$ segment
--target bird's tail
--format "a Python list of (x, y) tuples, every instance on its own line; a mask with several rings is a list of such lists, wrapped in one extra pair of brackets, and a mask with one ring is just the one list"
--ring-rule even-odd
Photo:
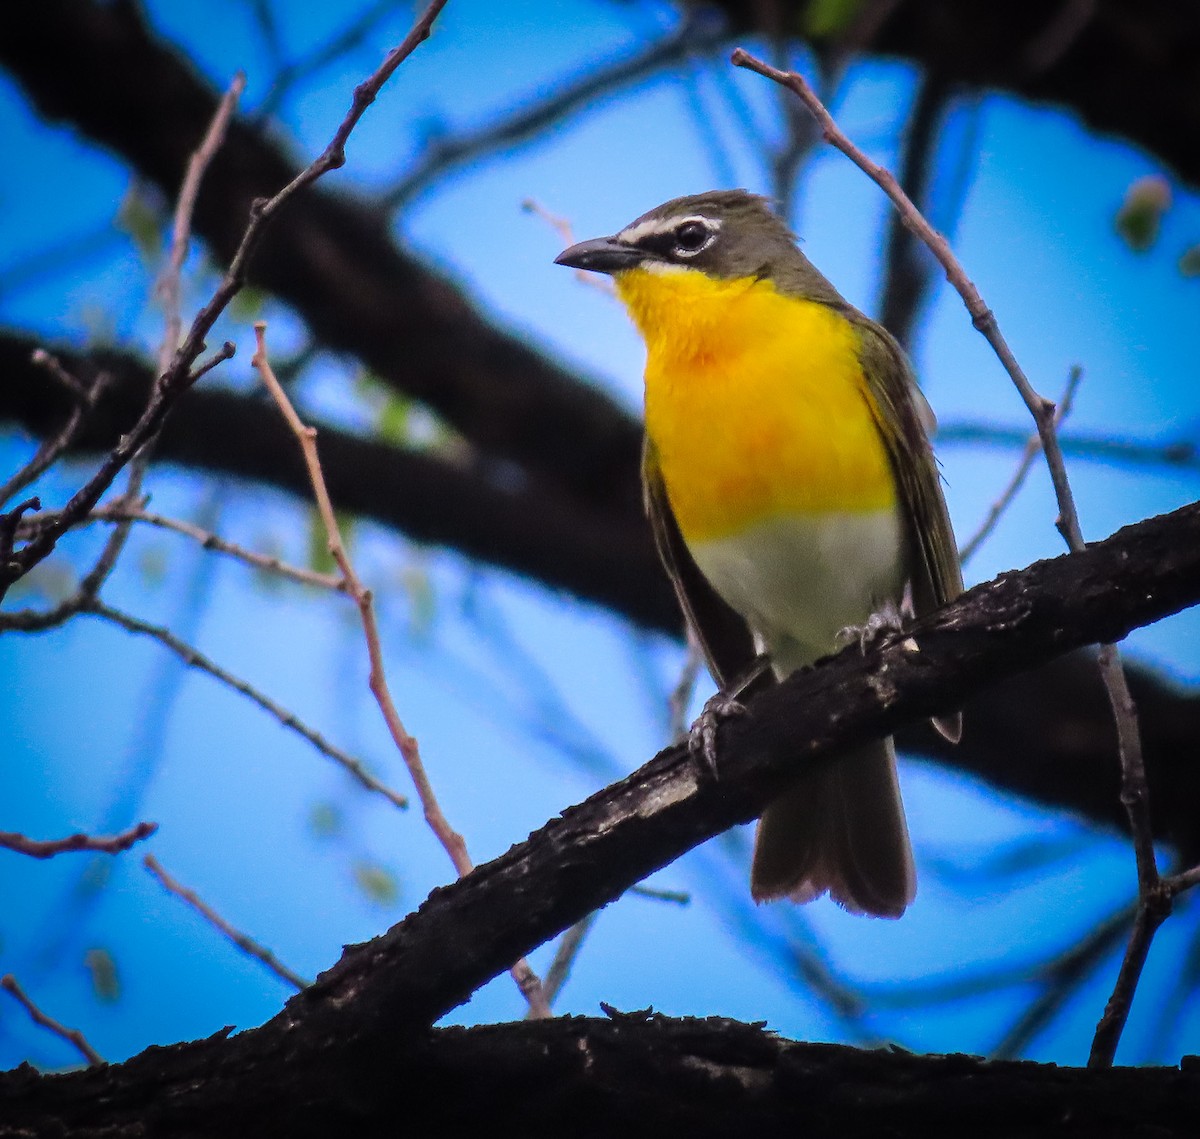
[(865, 744), (840, 756), (820, 773), (805, 777), (769, 805), (758, 825), (751, 875), (751, 890), (756, 902), (785, 897), (804, 903), (827, 893), (849, 912), (898, 918), (915, 896), (916, 884), (914, 862), (898, 782), (891, 738)]

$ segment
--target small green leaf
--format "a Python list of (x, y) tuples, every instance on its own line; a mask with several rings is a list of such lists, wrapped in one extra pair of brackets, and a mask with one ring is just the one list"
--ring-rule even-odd
[[(336, 572), (337, 565), (329, 549), (329, 538), (319, 511), (314, 506), (309, 513), (308, 567), (317, 572), (330, 573)], [(352, 544), (355, 522), (354, 516), (340, 512), (334, 512), (343, 541), (348, 553)]]
[(233, 297), (228, 307), (228, 313), (235, 321), (249, 323), (259, 319), (262, 315), (268, 295), (264, 290), (245, 284)]
[(835, 37), (841, 34), (851, 27), (857, 17), (862, 6), (862, 0), (810, 0), (803, 17), (803, 28), (807, 36), (816, 39)]
[(410, 435), (411, 415), (413, 402), (389, 391), (384, 398), (376, 417), (376, 431), (383, 440), (398, 445), (403, 445), (409, 442)]
[(326, 801), (315, 803), (309, 813), (308, 825), (311, 832), (316, 838), (327, 839), (340, 835), (344, 829), (344, 817), (339, 807)]
[[(251, 548), (265, 556), (283, 560), (285, 552), (284, 544), (279, 535), (272, 532), (265, 532), (256, 539)], [(286, 579), (270, 569), (255, 565), (253, 569), (253, 579), (256, 586), (267, 592), (277, 592)]]
[(431, 576), (422, 562), (414, 561), (405, 566), (400, 573), (401, 583), (409, 599), (409, 620), (410, 632), (414, 638), (420, 640), (428, 637), (432, 630), (436, 614), (437, 598)]
[(377, 863), (359, 860), (353, 867), (354, 880), (359, 889), (374, 903), (381, 906), (394, 906), (399, 896), (399, 884), (395, 875), (386, 868)]
[(1149, 175), (1138, 179), (1129, 186), (1123, 202), (1114, 219), (1116, 232), (1134, 252), (1147, 252), (1155, 243), (1159, 234), (1162, 219), (1172, 202), (1171, 188), (1166, 179), (1159, 175)]
[(148, 265), (157, 267), (161, 263), (164, 252), (164, 229), (166, 222), (157, 200), (150, 192), (146, 184), (138, 179), (134, 179), (120, 202), (114, 221), (116, 228), (130, 238), (142, 259)]
[(84, 964), (89, 973), (94, 995), (103, 1003), (114, 1003), (121, 998), (121, 986), (115, 959), (109, 950), (101, 947), (93, 947), (84, 954)]
[(57, 604), (73, 594), (78, 585), (78, 578), (73, 567), (62, 558), (51, 558), (37, 564), (13, 585), (10, 592), (14, 600), (20, 598), (36, 597), (51, 604)]
[(1200, 242), (1187, 249), (1181, 254), (1178, 265), (1180, 273), (1185, 277), (1190, 278), (1200, 276)]
[(138, 569), (143, 584), (147, 589), (156, 587), (162, 584), (166, 579), (169, 562), (168, 553), (164, 546), (156, 544), (143, 548), (140, 552), (138, 558)]

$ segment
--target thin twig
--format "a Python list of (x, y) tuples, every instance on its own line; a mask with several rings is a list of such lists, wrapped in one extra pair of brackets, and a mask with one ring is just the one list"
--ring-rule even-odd
[(582, 78), (568, 80), (543, 98), (502, 115), (479, 128), (456, 136), (433, 137), (407, 174), (381, 200), (388, 209), (404, 208), (440, 176), (465, 163), (479, 161), (483, 156), (540, 137), (545, 127), (577, 111), (596, 107), (598, 99), (645, 78), (657, 70), (685, 59), (694, 52), (716, 47), (727, 37), (723, 21), (711, 19), (707, 14), (689, 12), (677, 28), (633, 56), (589, 70)]
[[(1115, 437), (1096, 433), (1066, 432), (1059, 437), (1065, 455), (1109, 464), (1122, 463), (1195, 472), (1200, 472), (1200, 446), (1194, 440), (1180, 439), (1162, 442)], [(938, 446), (953, 444), (985, 445), (1009, 447), (1023, 446), (1028, 437), (1023, 429), (976, 421), (958, 421), (939, 424)]]
[(1100, 647), (1097, 659), (1110, 701), (1116, 724), (1122, 776), (1121, 801), (1125, 808), (1133, 839), (1138, 875), (1138, 903), (1133, 928), (1113, 990), (1095, 1032), (1088, 1060), (1088, 1067), (1108, 1067), (1112, 1064), (1155, 932), (1171, 913), (1174, 894), (1161, 878), (1156, 863), (1146, 775), (1136, 708), (1114, 645), (1107, 644)]
[(98, 600), (93, 600), (84, 604), (81, 611), (102, 618), (132, 633), (147, 636), (159, 642), (178, 656), (189, 666), (206, 673), (247, 698), (272, 716), (285, 727), (297, 733), (322, 754), (333, 760), (366, 789), (382, 796), (398, 808), (407, 809), (407, 799), (372, 775), (362, 762), (331, 743), (320, 733), (303, 722), (297, 715), (265, 695), (249, 683), (225, 669), (164, 627), (152, 624)]
[(653, 900), (684, 906), (691, 904), (691, 895), (686, 892), (657, 888), (639, 884), (631, 887), (627, 892)]
[[(565, 218), (550, 211), (533, 198), (526, 198), (521, 203), (521, 209), (540, 218), (556, 231), (564, 248), (576, 243), (571, 223)], [(611, 297), (615, 297), (615, 289), (611, 281), (605, 276), (575, 268), (572, 273), (578, 282)]]
[(235, 108), (245, 88), (246, 78), (245, 73), (238, 70), (221, 100), (201, 144), (191, 155), (177, 199), (173, 219), (171, 244), (164, 267), (155, 286), (155, 292), (162, 305), (164, 316), (164, 334), (161, 342), (158, 363), (159, 374), (165, 374), (178, 347), (182, 329), (180, 302), (180, 281), (190, 242), (192, 215), (203, 175), (220, 148)]
[[(1007, 486), (991, 507), (978, 529), (960, 549), (960, 561), (965, 565), (994, 530), (999, 520), (1015, 498), (1025, 481), (1041, 448), (1041, 438), (1035, 434), (1027, 439), (1022, 456)], [(1072, 366), (1064, 392), (1059, 402), (1055, 418), (1056, 427), (1068, 416), (1083, 370), (1078, 366)]]
[(143, 865), (167, 891), (182, 899), (243, 952), (259, 961), (283, 981), (298, 990), (308, 987), (311, 982), (284, 965), (273, 952), (233, 926), (206, 903), (192, 890), (184, 886), (164, 869), (154, 856), (147, 854), (143, 859)]
[(1200, 866), (1195, 866), (1190, 869), (1168, 877), (1164, 877), (1163, 882), (1165, 887), (1170, 891), (1173, 896), (1200, 885)]
[[(598, 917), (599, 911), (593, 911), (567, 929), (561, 938), (554, 957), (542, 984), (542, 989), (547, 1005), (552, 1006), (569, 976), (572, 967), (586, 937)], [(531, 1008), (529, 1016), (534, 1016)]]
[(11, 973), (0, 977), (0, 987), (9, 992), (25, 1009), (33, 1021), (61, 1038), (75, 1047), (90, 1066), (100, 1066), (107, 1062), (90, 1044), (80, 1030), (66, 1027), (40, 1010), (22, 989)]
[[(934, 261), (896, 213), (890, 212), (883, 252), (884, 263), (878, 308), (878, 320), (911, 355), (913, 347), (914, 326), (931, 290)], [(955, 88), (939, 70), (926, 68), (920, 77), (902, 134), (903, 144), (899, 168), (899, 181), (914, 203), (929, 203), (937, 164), (934, 160), (941, 138), (941, 128)], [(955, 201), (956, 209), (963, 202), (960, 194)]]
[(688, 625), (686, 636), (686, 656), (676, 684), (668, 696), (668, 730), (671, 741), (676, 742), (684, 737), (688, 730), (687, 713), (703, 662), (703, 656), (698, 641)]
[[(363, 44), (381, 20), (395, 12), (395, 0), (382, 0), (365, 9), (348, 25), (323, 45), (304, 58), (285, 63), (281, 66), (271, 82), (268, 93), (257, 109), (255, 117), (260, 122), (275, 113), (292, 87), (300, 81), (313, 75), (328, 64), (339, 61), (350, 52)], [(262, 4), (263, 12), (269, 11), (269, 5)]]
[(149, 837), (157, 831), (158, 823), (140, 822), (134, 826), (118, 834), (107, 836), (94, 836), (79, 832), (61, 839), (47, 840), (36, 840), (19, 833), (0, 831), (0, 847), (39, 859), (48, 859), (63, 853), (85, 851), (114, 854), (126, 851), (136, 843)]
[(1060, 0), (1059, 8), (1044, 28), (1025, 47), (1022, 62), (1030, 75), (1039, 75), (1050, 69), (1067, 53), (1094, 18), (1098, 0)]
[[(886, 193), (907, 226), (928, 246), (969, 311), (974, 327), (987, 339), (1034, 419), (1057, 500), (1059, 515), (1056, 524), (1070, 551), (1083, 551), (1085, 545), (1055, 425), (1055, 405), (1034, 390), (999, 329), (997, 320), (951, 250), (947, 239), (931, 226), (887, 169), (871, 160), (841, 130), (801, 74), (774, 68), (739, 48), (732, 54), (732, 64), (751, 70), (793, 91), (816, 119), (826, 140), (846, 155)], [(1145, 777), (1135, 711), (1115, 646), (1102, 646), (1098, 665), (1114, 710), (1122, 772), (1122, 800), (1129, 817), (1138, 865), (1139, 891), (1138, 913), (1125, 962), (1096, 1036), (1106, 1033), (1103, 1047), (1094, 1047), (1089, 1064), (1100, 1065), (1114, 1052), (1152, 935), (1164, 918), (1170, 902), (1161, 889), (1154, 860)]]
[(1025, 983), (1034, 978), (1041, 984), (1041, 991), (1023, 1010), (989, 1054), (996, 1059), (1009, 1059), (1019, 1057), (1061, 1010), (1068, 1000), (1080, 990), (1112, 950), (1119, 945), (1136, 904), (1123, 906), (1086, 933), (1080, 942), (1037, 967), (1032, 977), (1010, 976), (1007, 983)]
[[(265, 323), (256, 322), (256, 350), (252, 362), (301, 448), (319, 513), (327, 534), (329, 551), (338, 567), (359, 610), (370, 663), (368, 684), (417, 791), (426, 821), (448, 855), (459, 878), (474, 868), (462, 835), (452, 828), (442, 811), (424, 766), (417, 740), (407, 732), (399, 715), (388, 687), (372, 592), (363, 585), (350, 560), (324, 479), (317, 448), (317, 430), (302, 422), (271, 368), (265, 342)], [(523, 957), (509, 969), (535, 1016), (544, 1017), (551, 1015), (538, 978)]]
[(77, 437), (97, 403), (111, 383), (112, 373), (102, 371), (97, 374), (90, 387), (86, 387), (66, 371), (56, 357), (40, 348), (32, 352), (32, 361), (46, 370), (72, 396), (73, 406), (67, 421), (56, 435), (42, 442), (32, 458), (0, 487), (0, 506), (33, 482), (52, 465)]
[[(232, 542), (190, 522), (150, 511), (119, 501), (110, 505), (97, 507), (77, 524), (83, 526), (95, 522), (135, 522), (174, 532), (190, 538), (206, 549), (226, 555), (257, 569), (307, 585), (340, 592), (346, 592), (345, 582), (339, 575), (327, 574), (286, 563), (276, 556), (259, 553)], [(54, 516), (54, 512), (46, 512), (33, 519), (23, 520), (17, 534), (31, 533)]]

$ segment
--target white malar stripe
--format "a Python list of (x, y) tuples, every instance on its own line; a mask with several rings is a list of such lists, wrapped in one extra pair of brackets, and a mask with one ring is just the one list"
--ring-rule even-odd
[(723, 599), (747, 620), (761, 649), (771, 654), (776, 671), (781, 677), (839, 648), (838, 634), (844, 627), (861, 625), (889, 599), (899, 606), (904, 586), (902, 521), (896, 509), (862, 513), (841, 513), (771, 519), (737, 536), (689, 544), (695, 562)]

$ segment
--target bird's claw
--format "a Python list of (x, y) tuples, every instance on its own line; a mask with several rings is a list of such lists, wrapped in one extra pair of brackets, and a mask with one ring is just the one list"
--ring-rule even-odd
[(688, 734), (688, 752), (694, 761), (702, 761), (703, 768), (714, 780), (718, 778), (717, 757), (717, 733), (723, 721), (747, 714), (747, 709), (736, 697), (718, 692), (707, 701)]
[(904, 620), (900, 607), (893, 601), (889, 599), (868, 616), (867, 620), (861, 625), (850, 625), (839, 630), (837, 638), (842, 644), (858, 643), (860, 652), (864, 653), (886, 635), (902, 631)]

